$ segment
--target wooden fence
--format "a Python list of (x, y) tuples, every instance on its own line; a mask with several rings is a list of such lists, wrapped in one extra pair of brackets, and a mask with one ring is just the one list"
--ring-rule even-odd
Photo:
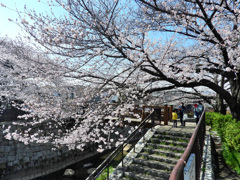
[(161, 124), (162, 120), (164, 123), (164, 125), (168, 125), (169, 120), (173, 119), (172, 118), (172, 113), (173, 107), (171, 104), (170, 106), (166, 105), (162, 106), (150, 105), (145, 105), (141, 107), (137, 106), (135, 106), (135, 108), (127, 113), (122, 117), (123, 120), (127, 118), (133, 118), (130, 120), (132, 120), (131, 124), (134, 125), (138, 124), (141, 122), (139, 121), (134, 121), (134, 118), (138, 118), (136, 116), (137, 113), (140, 117), (141, 121), (142, 121), (152, 112), (154, 112), (152, 117), (151, 118), (152, 122), (150, 123), (154, 126), (160, 124)]

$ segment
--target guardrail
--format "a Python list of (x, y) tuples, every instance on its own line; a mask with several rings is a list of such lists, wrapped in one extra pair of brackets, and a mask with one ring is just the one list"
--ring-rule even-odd
[[(101, 175), (102, 172), (106, 169), (107, 169), (107, 179), (109, 179), (109, 167), (114, 159), (121, 153), (122, 157), (121, 159), (122, 167), (124, 167), (123, 160), (123, 149), (132, 141), (134, 141), (135, 143), (136, 137), (139, 133), (142, 133), (141, 129), (145, 126), (154, 114), (154, 111), (153, 111), (142, 121), (141, 122), (137, 128), (133, 131), (133, 133), (128, 136), (126, 140), (113, 151), (96, 169), (90, 175), (86, 180), (94, 180)], [(133, 147), (135, 152), (135, 144)], [(153, 123), (153, 121), (150, 122)]]
[(196, 180), (199, 180), (200, 178), (201, 165), (203, 152), (204, 140), (205, 135), (206, 131), (205, 120), (205, 111), (204, 111), (201, 116), (198, 124), (195, 129), (194, 133), (193, 133), (188, 145), (185, 151), (181, 157), (178, 161), (171, 173), (169, 180), (183, 180), (184, 178), (184, 168), (188, 159), (192, 152), (193, 153), (195, 154), (195, 162), (196, 162), (195, 166), (195, 170)]

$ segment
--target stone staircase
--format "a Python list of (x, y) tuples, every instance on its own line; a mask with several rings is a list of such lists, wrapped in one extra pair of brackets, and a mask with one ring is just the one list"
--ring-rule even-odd
[[(121, 167), (121, 171), (123, 169), (123, 173), (120, 179), (131, 180), (152, 180), (169, 179), (170, 174), (175, 165), (182, 155), (186, 148), (191, 137), (192, 133), (172, 131), (161, 131), (161, 129), (157, 129), (141, 150), (136, 157), (132, 159), (130, 164), (126, 167)], [(176, 129), (178, 128), (173, 128)]]

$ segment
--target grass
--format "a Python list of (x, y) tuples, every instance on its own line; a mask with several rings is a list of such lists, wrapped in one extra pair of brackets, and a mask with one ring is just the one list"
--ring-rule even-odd
[(180, 157), (175, 156), (172, 158), (176, 159), (180, 159)]
[(155, 149), (155, 147), (150, 145), (148, 146), (147, 147), (147, 148), (154, 149)]
[(158, 143), (158, 140), (153, 140), (155, 139), (151, 140), (151, 143)]
[(142, 159), (148, 160), (149, 159), (148, 156), (144, 155), (138, 155), (137, 158)]
[(129, 180), (136, 180), (138, 179), (128, 176), (125, 177)]
[[(121, 161), (122, 159), (122, 155), (120, 152), (118, 156), (117, 156), (109, 167), (109, 175), (111, 174)], [(95, 180), (105, 180), (107, 179), (107, 175), (108, 169), (106, 169), (108, 168), (104, 169), (100, 176)], [(110, 155), (108, 153), (107, 155), (100, 157), (103, 159), (104, 159)], [(124, 158), (127, 154), (127, 152), (123, 151), (124, 153), (123, 152), (123, 156)]]
[[(107, 178), (107, 171), (108, 171), (106, 168), (97, 179), (98, 180), (106, 180)], [(115, 168), (112, 166), (109, 167), (109, 174), (111, 174), (114, 170)]]
[(203, 174), (206, 170), (206, 167), (204, 165), (202, 168), (202, 169)]
[(146, 149), (148, 150), (143, 151), (149, 154), (152, 154), (152, 150), (150, 149)]
[(179, 139), (178, 142), (184, 142), (188, 143), (189, 141), (190, 140)]
[(156, 153), (158, 152), (154, 153), (154, 154), (159, 155), (165, 157), (167, 157), (167, 155), (162, 153)]
[(166, 142), (160, 142), (160, 144), (164, 145), (168, 145), (167, 144)]
[(180, 147), (185, 148), (185, 146), (181, 145), (175, 145), (176, 147)]

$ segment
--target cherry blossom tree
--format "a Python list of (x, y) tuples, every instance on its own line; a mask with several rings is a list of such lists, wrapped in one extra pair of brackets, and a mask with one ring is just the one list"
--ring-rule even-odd
[[(179, 1), (173, 2), (149, 1), (140, 0), (136, 2), (143, 8), (143, 13), (147, 19), (145, 24), (151, 24), (151, 30), (156, 31), (176, 33), (188, 39), (188, 41), (194, 49), (189, 48), (189, 46), (180, 47), (175, 51), (179, 54), (173, 56), (178, 64), (188, 64), (190, 68), (193, 68), (191, 73), (198, 73), (202, 74), (202, 78), (196, 81), (190, 82), (195, 77), (188, 76), (184, 73), (183, 78), (187, 79), (181, 83), (180, 86), (187, 87), (191, 86), (193, 87), (201, 85), (205, 86), (215, 91), (222, 100), (221, 101), (225, 100), (231, 111), (234, 118), (240, 119), (239, 113), (238, 112), (240, 99), (239, 88), (239, 72), (240, 67), (239, 48), (239, 2), (233, 1)], [(182, 72), (186, 73), (185, 68), (179, 67), (171, 66), (178, 74)], [(216, 81), (211, 80), (211, 77), (218, 76), (222, 77)], [(190, 64), (186, 61), (192, 61)], [(175, 85), (180, 82), (176, 82)]]
[[(183, 0), (174, 1), (148, 0), (103, 0), (99, 1), (85, 0), (56, 0), (46, 2), (53, 8), (53, 12), (48, 14), (40, 13), (25, 7), (24, 12), (19, 12), (19, 20), (15, 22), (27, 32), (30, 41), (34, 41), (46, 49), (49, 54), (54, 57), (55, 62), (61, 70), (54, 72), (50, 79), (56, 79), (60, 77), (76, 79), (84, 83), (85, 89), (81, 98), (74, 101), (74, 106), (78, 104), (82, 105), (97, 96), (101, 96), (102, 101), (90, 106), (84, 123), (74, 129), (69, 137), (76, 134), (79, 127), (84, 129), (82, 136), (88, 141), (100, 133), (101, 121), (107, 114), (117, 112), (121, 109), (111, 108), (106, 102), (111, 94), (124, 94), (125, 99), (121, 103), (122, 112), (132, 106), (140, 97), (153, 92), (178, 88), (195, 88), (199, 86), (204, 86), (216, 92), (228, 105), (234, 118), (240, 121), (240, 74), (239, 41), (239, 22), (240, 4), (236, 1), (201, 1), (197, 0), (193, 1)], [(61, 15), (54, 14), (54, 7), (61, 7), (66, 11)], [(224, 79), (224, 87), (213, 79), (218, 75)], [(90, 127), (94, 126), (95, 130), (89, 137)], [(45, 67), (46, 75), (53, 71)], [(53, 110), (60, 113), (61, 111), (56, 111), (54, 106)]]
[[(110, 106), (106, 107), (111, 95), (114, 91), (107, 88), (100, 92), (98, 88), (90, 84), (83, 81), (75, 81), (69, 74), (69, 66), (64, 66), (62, 62), (46, 55), (42, 51), (26, 45), (27, 42), (21, 39), (17, 40), (11, 40), (3, 37), (0, 41), (0, 66), (1, 70), (0, 79), (0, 90), (2, 97), (1, 101), (7, 100), (10, 104), (26, 113), (18, 117), (20, 118), (13, 122), (7, 122), (3, 127), (6, 138), (18, 140), (26, 144), (33, 142), (42, 143), (51, 142), (58, 147), (66, 146), (71, 149), (78, 149), (83, 150), (97, 144), (100, 151), (104, 150), (102, 146), (109, 148), (119, 144), (125, 137), (114, 129), (121, 122), (117, 121), (115, 122), (110, 118), (105, 122), (106, 116), (112, 113), (118, 114), (119, 110)], [(127, 135), (134, 128), (126, 128), (124, 134)], [(86, 113), (83, 115), (78, 113), (83, 106)], [(16, 132), (12, 126), (18, 126), (18, 132)], [(113, 140), (113, 137), (117, 138), (119, 141)], [(73, 97), (74, 92), (78, 93)]]
[[(137, 79), (132, 76), (138, 77), (138, 83), (143, 88), (146, 82), (153, 84), (152, 89), (143, 89), (148, 93), (178, 87), (190, 87), (205, 86), (211, 89), (221, 96), (226, 102), (229, 107), (234, 118), (240, 119), (240, 115), (238, 109), (240, 108), (239, 85), (239, 70), (240, 66), (239, 49), (239, 2), (235, 1), (187, 1), (183, 0), (166, 2), (161, 0), (157, 1), (140, 0), (132, 1), (109, 1), (105, 0), (101, 1), (91, 1), (85, 0), (71, 1), (57, 0), (49, 5), (54, 6), (61, 6), (66, 10), (62, 17), (57, 17), (53, 15), (38, 15), (35, 11), (31, 10), (25, 9), (28, 18), (21, 17), (21, 23), (18, 24), (32, 37), (52, 53), (66, 57), (66, 62), (73, 64), (72, 75), (78, 78), (85, 78), (84, 80), (93, 82), (94, 81), (104, 86), (108, 84), (113, 84), (117, 86), (125, 86), (130, 82)], [(221, 75), (229, 84), (230, 89), (227, 89), (212, 81), (213, 75)], [(167, 81), (170, 85), (162, 87), (161, 81)]]

